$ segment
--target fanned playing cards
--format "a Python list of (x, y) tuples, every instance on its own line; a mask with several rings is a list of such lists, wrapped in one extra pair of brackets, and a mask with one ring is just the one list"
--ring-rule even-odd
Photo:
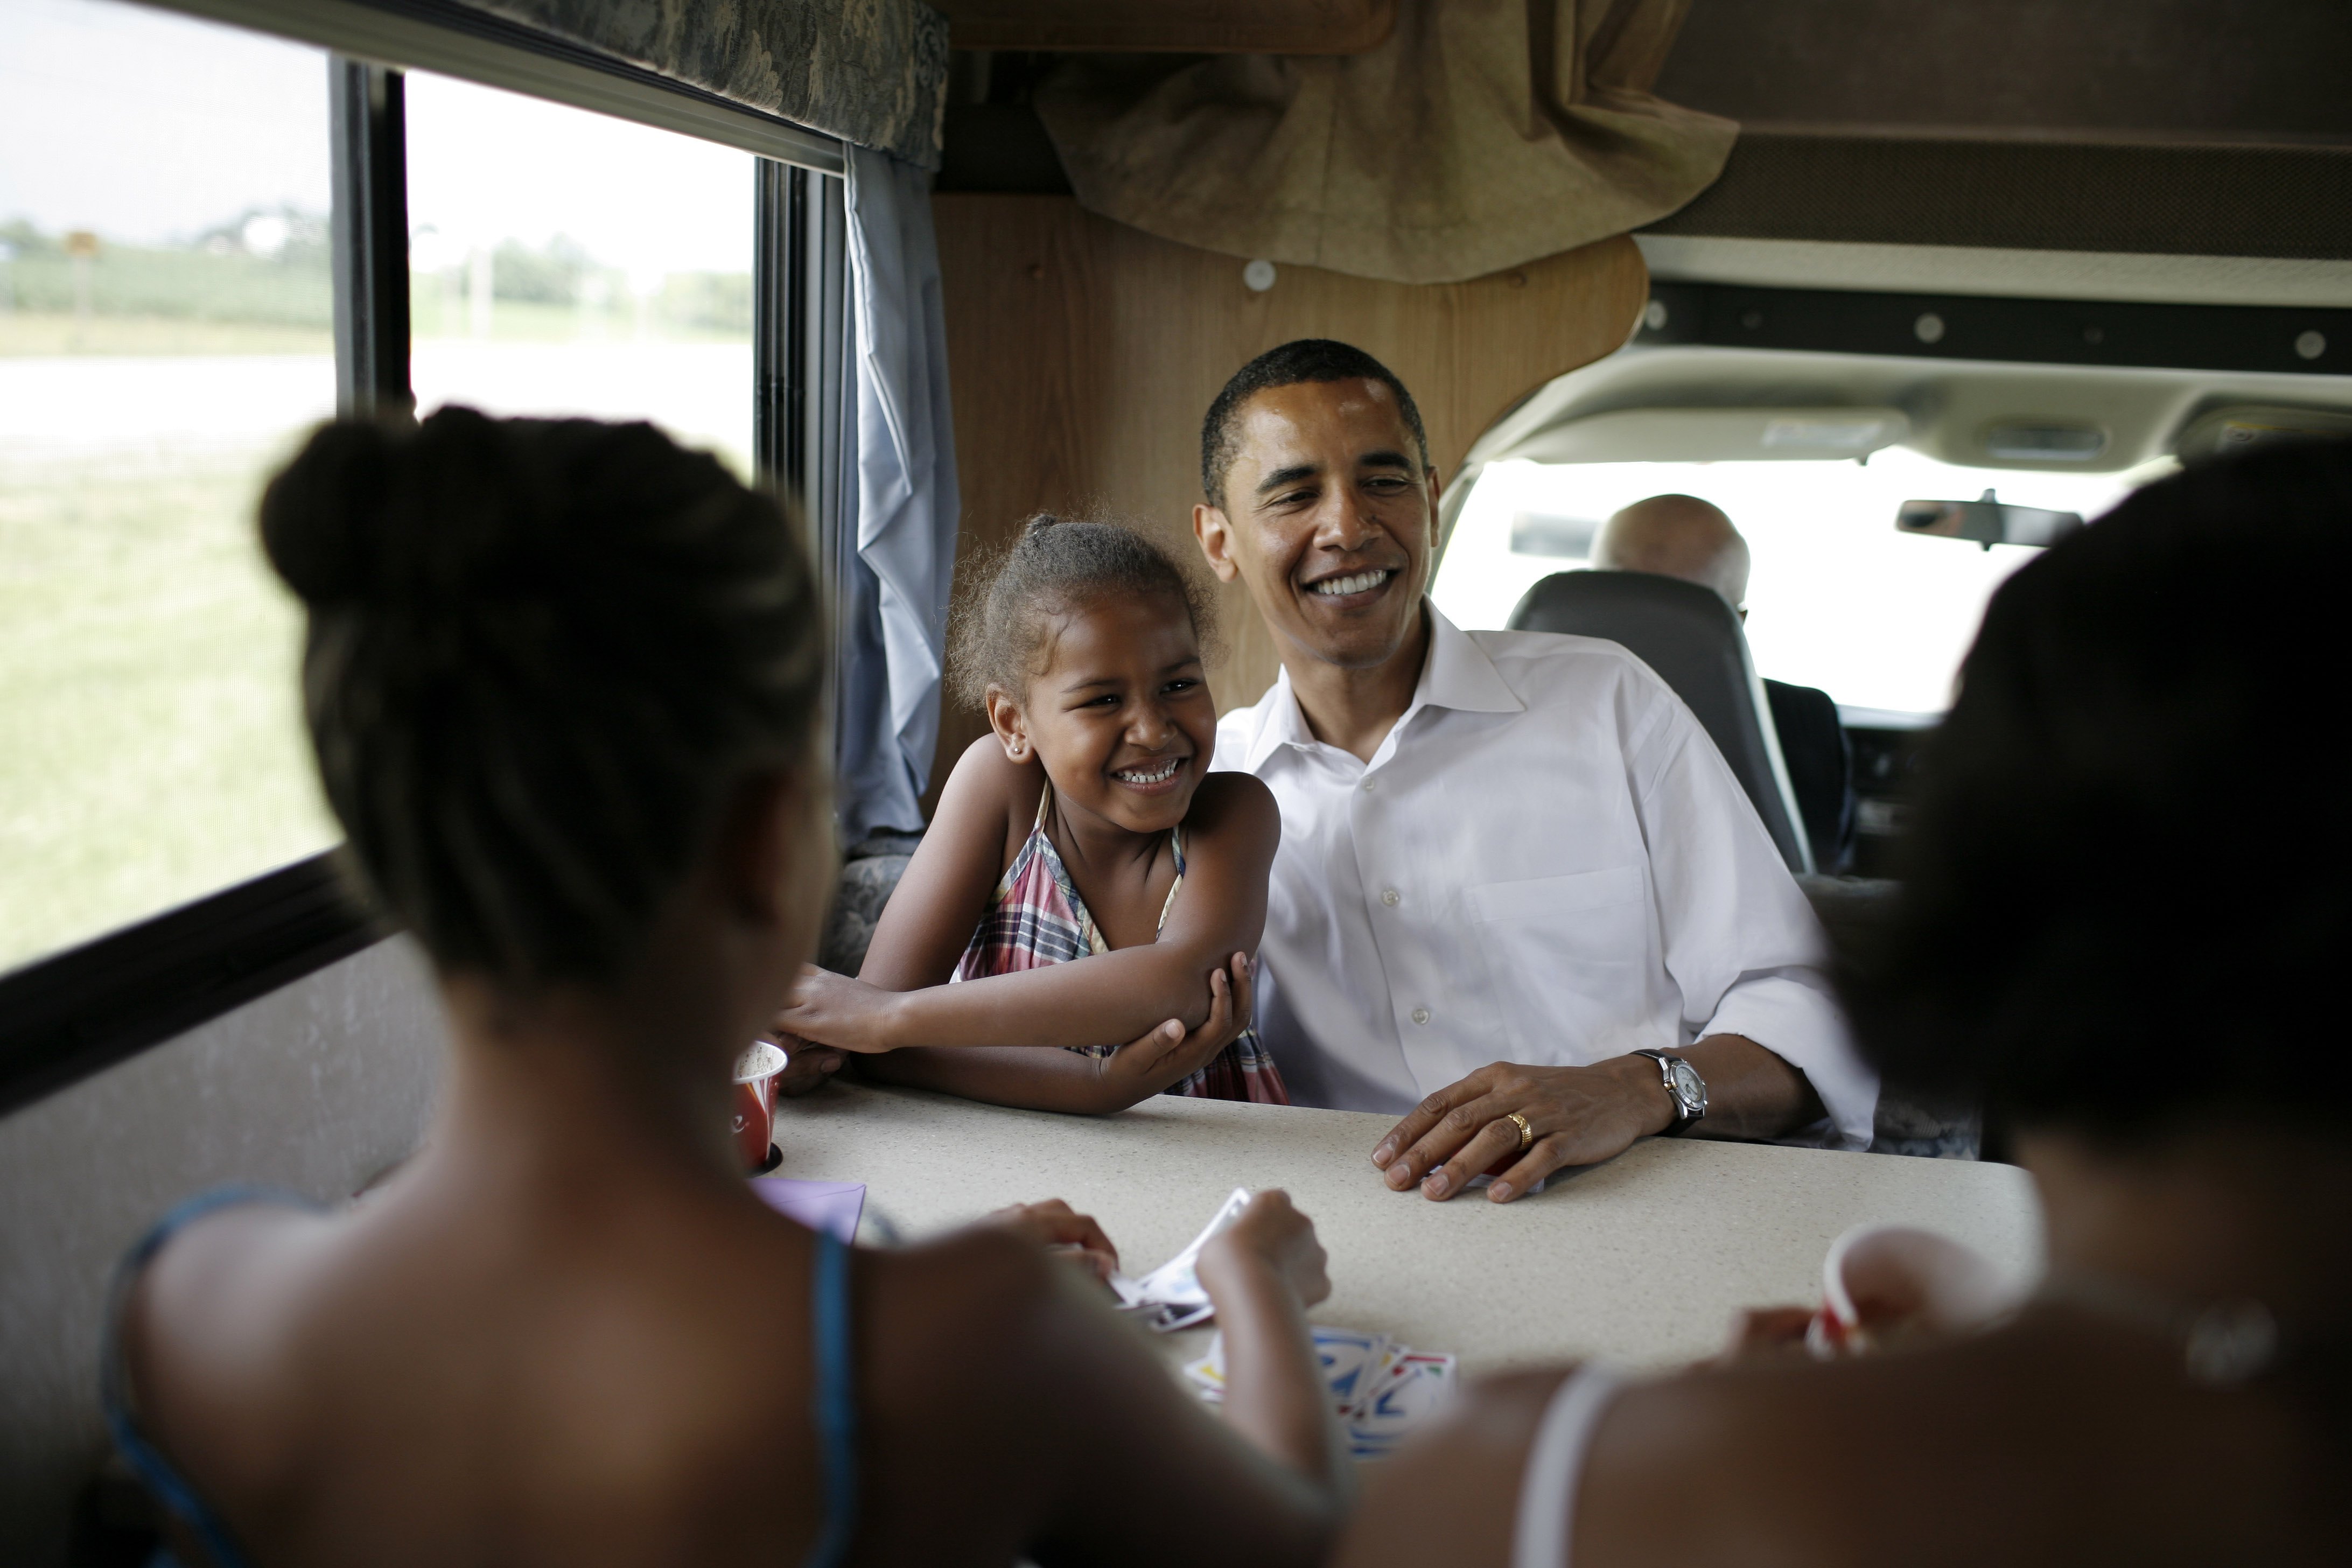
[(1124, 1310), (1133, 1313), (1158, 1331), (1169, 1332), (1203, 1321), (1213, 1314), (1213, 1308), (1197, 1276), (1198, 1257), (1205, 1243), (1238, 1217), (1252, 1197), (1247, 1189), (1236, 1188), (1223, 1204), (1208, 1224), (1178, 1255), (1139, 1280), (1116, 1273), (1108, 1281)]

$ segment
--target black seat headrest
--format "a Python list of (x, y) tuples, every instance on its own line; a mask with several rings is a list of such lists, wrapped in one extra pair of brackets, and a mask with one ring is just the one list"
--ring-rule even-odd
[(1624, 647), (1668, 684), (1696, 716), (1739, 781), (1793, 874), (1813, 869), (1761, 683), (1755, 674), (1738, 616), (1717, 592), (1678, 579), (1644, 573), (1588, 570), (1555, 574), (1538, 582), (1518, 603), (1508, 621), (1509, 629), (1572, 634), (1605, 639)]

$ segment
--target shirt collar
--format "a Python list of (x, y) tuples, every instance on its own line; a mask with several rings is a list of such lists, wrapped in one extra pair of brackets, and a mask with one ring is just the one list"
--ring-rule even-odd
[[(1466, 711), (1513, 712), (1525, 710), (1526, 704), (1517, 697), (1475, 639), (1454, 626), (1433, 603), (1423, 599), (1431, 627), (1430, 647), (1412, 701), (1394, 731), (1400, 735), (1423, 707), (1440, 707)], [(1244, 760), (1244, 769), (1255, 773), (1280, 747), (1317, 745), (1285, 668), (1265, 699), (1265, 710)]]
[(1476, 712), (1523, 712), (1527, 705), (1506, 682), (1478, 642), (1456, 626), (1432, 603), (1426, 603), (1432, 630), (1430, 653), (1406, 719), (1418, 708), (1431, 706)]

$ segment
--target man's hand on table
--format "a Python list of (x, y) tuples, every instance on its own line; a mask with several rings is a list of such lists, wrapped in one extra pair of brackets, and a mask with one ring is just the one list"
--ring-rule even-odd
[[(1371, 1158), (1391, 1188), (1402, 1191), (1418, 1182), (1425, 1197), (1440, 1202), (1465, 1189), (1473, 1178), (1516, 1156), (1486, 1189), (1490, 1201), (1507, 1203), (1558, 1169), (1601, 1163), (1672, 1125), (1676, 1110), (1654, 1058), (1626, 1056), (1569, 1068), (1493, 1063), (1425, 1100), (1374, 1148)], [(1821, 1117), (1822, 1110), (1803, 1074), (1759, 1043), (1736, 1035), (1717, 1035), (1676, 1053), (1688, 1059), (1708, 1084), (1706, 1131), (1729, 1137), (1773, 1137)], [(1525, 1118), (1534, 1139), (1522, 1152), (1514, 1111)]]

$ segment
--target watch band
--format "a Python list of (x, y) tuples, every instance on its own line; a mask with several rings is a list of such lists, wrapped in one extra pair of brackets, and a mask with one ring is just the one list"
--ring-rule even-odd
[[(1675, 1118), (1660, 1136), (1679, 1136), (1705, 1116), (1706, 1108), (1703, 1078), (1686, 1058), (1654, 1049), (1642, 1048), (1630, 1053), (1652, 1058), (1659, 1067), (1663, 1087), (1675, 1108)], [(1694, 1106), (1676, 1081), (1675, 1069), (1678, 1064), (1686, 1069), (1701, 1085), (1699, 1100)]]

